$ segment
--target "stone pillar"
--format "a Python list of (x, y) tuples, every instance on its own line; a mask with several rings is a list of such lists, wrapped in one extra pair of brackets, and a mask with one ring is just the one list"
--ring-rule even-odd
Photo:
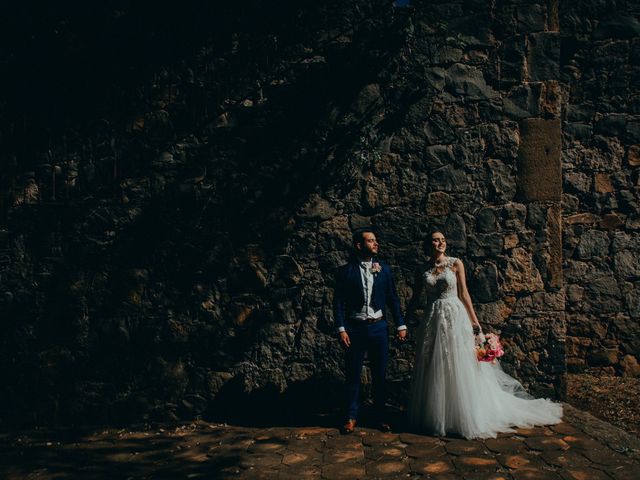
[(528, 249), (533, 259), (533, 273), (539, 272), (541, 282), (531, 283), (530, 299), (519, 298), (516, 308), (525, 336), (534, 334), (540, 341), (531, 342), (531, 357), (537, 369), (536, 375), (543, 390), (547, 388), (558, 397), (563, 398), (566, 393), (565, 374), (566, 370), (565, 347), (566, 325), (564, 308), (565, 304), (562, 275), (562, 226), (561, 208), (562, 182), (561, 152), (562, 148), (561, 125), (559, 119), (528, 118), (521, 121), (520, 130), (521, 134), (517, 165), (518, 198), (527, 208), (527, 226), (532, 229), (533, 237)]
[(522, 121), (520, 127), (521, 140), (518, 155), (518, 192), (523, 202), (544, 201), (561, 202), (562, 184), (561, 151), (562, 144), (560, 122), (559, 118), (549, 120), (538, 118), (529, 118)]

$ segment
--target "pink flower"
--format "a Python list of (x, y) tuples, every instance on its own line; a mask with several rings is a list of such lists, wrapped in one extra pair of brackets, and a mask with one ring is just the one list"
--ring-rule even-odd
[(496, 363), (496, 359), (504, 355), (504, 350), (499, 340), (499, 336), (492, 333), (484, 335), (484, 342), (477, 346), (476, 348), (478, 360), (487, 362)]
[(376, 262), (374, 262), (372, 263), (371, 272), (375, 274), (380, 272), (382, 269), (380, 264)]

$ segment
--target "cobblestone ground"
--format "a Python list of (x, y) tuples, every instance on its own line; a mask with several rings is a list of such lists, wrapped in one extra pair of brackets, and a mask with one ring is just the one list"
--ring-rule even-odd
[(554, 426), (524, 429), (492, 439), (473, 441), (451, 438), (438, 438), (401, 432), (383, 433), (363, 427), (351, 435), (341, 435), (337, 429), (313, 426), (257, 428), (199, 422), (165, 428), (79, 432), (39, 430), (1, 435), (0, 439), (1, 479), (122, 478), (292, 479), (426, 478), (449, 479), (578, 479), (582, 480), (617, 479), (640, 480), (640, 440), (583, 412), (565, 406), (565, 423)]

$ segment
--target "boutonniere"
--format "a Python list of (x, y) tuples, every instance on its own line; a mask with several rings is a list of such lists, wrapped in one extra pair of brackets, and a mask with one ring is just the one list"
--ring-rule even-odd
[(371, 267), (371, 271), (374, 275), (379, 273), (382, 269), (381, 265), (379, 263), (375, 262), (373, 262)]

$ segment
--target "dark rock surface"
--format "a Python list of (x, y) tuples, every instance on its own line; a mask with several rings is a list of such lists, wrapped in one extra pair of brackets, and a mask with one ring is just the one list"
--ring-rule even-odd
[(569, 370), (578, 372), (591, 368), (597, 373), (639, 375), (630, 365), (634, 365), (640, 354), (637, 341), (628, 342), (637, 335), (637, 296), (633, 293), (639, 286), (637, 255), (639, 198), (637, 163), (633, 159), (639, 139), (632, 133), (639, 114), (638, 91), (638, 63), (631, 59), (640, 46), (638, 27), (639, 8), (617, 4), (612, 9), (590, 2), (577, 3), (560, 2), (560, 22), (562, 59), (561, 79), (569, 85), (565, 108), (563, 163), (564, 219), (563, 244), (567, 299), (567, 362)]
[[(179, 9), (108, 2), (91, 12), (80, 5), (41, 13), (34, 25), (24, 25), (29, 14), (17, 7), (1, 61), (15, 74), (2, 80), (16, 95), (0, 102), (1, 219), (0, 240), (0, 364), (6, 392), (0, 399), (4, 422), (106, 422), (222, 416), (281, 404), (311, 410), (337, 404), (341, 399), (342, 351), (335, 337), (331, 308), (334, 270), (347, 259), (351, 229), (373, 224), (382, 242), (381, 256), (392, 265), (403, 306), (413, 297), (414, 275), (426, 259), (422, 247), (431, 227), (444, 228), (452, 254), (465, 260), (471, 294), (485, 329), (500, 331), (508, 349), (502, 365), (538, 394), (562, 397), (565, 366), (577, 369), (592, 365), (618, 371), (638, 357), (638, 265), (634, 255), (639, 225), (637, 180), (639, 132), (635, 23), (622, 15), (639, 13), (622, 2), (615, 12), (598, 2), (423, 2), (397, 9), (389, 2), (254, 2), (245, 8), (232, 2), (214, 8), (195, 1)], [(562, 150), (554, 137), (548, 156), (554, 167), (562, 161), (562, 205), (554, 176), (539, 174), (554, 187), (553, 196), (527, 196), (518, 191), (520, 146), (548, 131), (535, 125), (552, 125), (563, 134)], [(406, 346), (392, 345), (389, 378), (394, 401), (403, 404), (413, 361), (413, 340)], [(27, 59), (56, 74), (44, 77)], [(526, 180), (536, 188), (534, 167)], [(412, 333), (420, 317), (408, 319)], [(589, 355), (603, 348), (612, 355)]]

